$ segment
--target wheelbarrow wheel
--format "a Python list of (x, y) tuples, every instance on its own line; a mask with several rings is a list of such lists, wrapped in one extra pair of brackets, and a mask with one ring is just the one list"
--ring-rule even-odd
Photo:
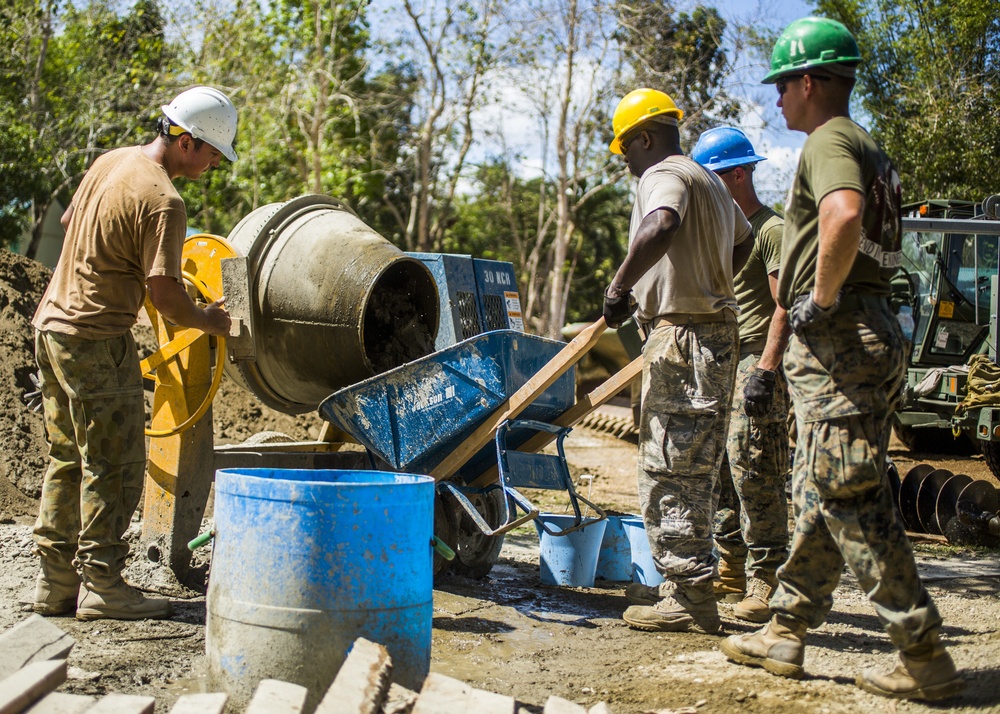
[[(486, 576), (498, 561), (504, 540), (504, 535), (488, 536), (482, 533), (473, 520), (456, 504), (453, 511), (456, 522), (456, 556), (451, 565), (451, 570), (457, 574), (474, 579), (480, 579)], [(470, 496), (470, 500), (492, 529), (502, 524), (504, 492), (499, 488), (485, 493)]]
[[(434, 535), (454, 550), (456, 542), (456, 533), (455, 518), (451, 508), (440, 495), (435, 495), (434, 504)], [(454, 561), (448, 561), (435, 550), (433, 557), (432, 575), (435, 579), (445, 576), (451, 568)]]

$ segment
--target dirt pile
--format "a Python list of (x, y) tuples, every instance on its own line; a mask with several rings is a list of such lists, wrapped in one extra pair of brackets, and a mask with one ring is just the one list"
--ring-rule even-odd
[(29, 323), (52, 272), (41, 264), (6, 250), (0, 250), (0, 497), (0, 519), (34, 513), (48, 451), (41, 414), (29, 411), (22, 400), (22, 394), (34, 388), (28, 376), (36, 371), (34, 357), (34, 330)]
[[(21, 396), (32, 387), (29, 377), (36, 369), (34, 357), (34, 332), (30, 321), (51, 276), (51, 271), (42, 264), (0, 248), (0, 522), (35, 515), (48, 452), (42, 415), (26, 409)], [(261, 431), (281, 432), (296, 440), (317, 439), (322, 423), (316, 414), (289, 416), (263, 406), (257, 398), (225, 379), (213, 404), (215, 443), (238, 443)], [(145, 356), (156, 347), (155, 337), (148, 326), (137, 325), (133, 331), (141, 355)]]

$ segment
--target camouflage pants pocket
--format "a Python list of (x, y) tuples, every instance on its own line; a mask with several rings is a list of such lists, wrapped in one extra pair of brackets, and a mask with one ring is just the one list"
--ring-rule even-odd
[(797, 443), (797, 459), (801, 454), (809, 465), (808, 470), (822, 499), (853, 499), (868, 493), (882, 485), (884, 478), (884, 448), (879, 447), (882, 439), (878, 431), (875, 417), (869, 413), (802, 424), (803, 429)]

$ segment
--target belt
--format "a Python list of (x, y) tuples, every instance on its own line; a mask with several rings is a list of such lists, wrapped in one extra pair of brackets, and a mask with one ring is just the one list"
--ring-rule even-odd
[(871, 308), (888, 308), (888, 297), (883, 295), (879, 295), (863, 293), (846, 293), (841, 296), (837, 313), (862, 311)]
[(732, 310), (728, 309), (724, 309), (715, 313), (692, 314), (684, 313), (669, 313), (657, 316), (647, 324), (647, 329), (656, 329), (663, 326), (684, 326), (696, 324), (726, 322), (736, 322), (736, 317)]

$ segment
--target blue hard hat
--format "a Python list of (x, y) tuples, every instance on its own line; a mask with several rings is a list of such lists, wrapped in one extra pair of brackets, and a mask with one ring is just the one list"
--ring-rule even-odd
[(756, 154), (749, 140), (741, 130), (730, 127), (717, 127), (704, 132), (699, 139), (690, 157), (711, 171), (717, 171), (756, 163), (767, 159)]

